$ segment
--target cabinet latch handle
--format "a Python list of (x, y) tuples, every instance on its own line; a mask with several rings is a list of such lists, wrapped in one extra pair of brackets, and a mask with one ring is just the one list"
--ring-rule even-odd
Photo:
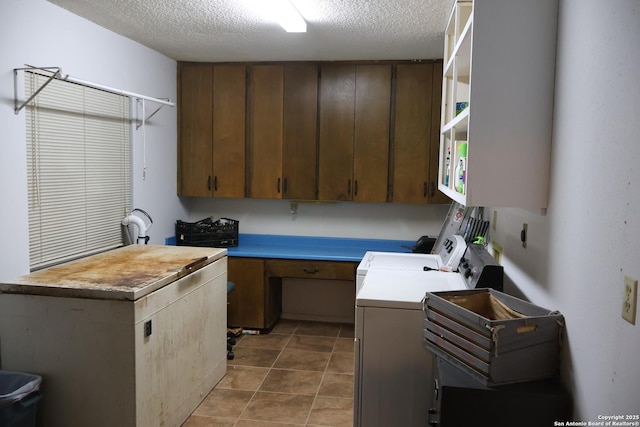
[(280, 193), (281, 191), (281, 178), (279, 177), (277, 181), (277, 193)]
[(319, 269), (315, 268), (311, 269), (304, 268), (303, 271), (308, 274), (315, 274), (319, 272)]
[(201, 257), (186, 265), (181, 268), (177, 273), (177, 277), (180, 278), (193, 272), (194, 271), (199, 269), (205, 265), (208, 261), (208, 257)]

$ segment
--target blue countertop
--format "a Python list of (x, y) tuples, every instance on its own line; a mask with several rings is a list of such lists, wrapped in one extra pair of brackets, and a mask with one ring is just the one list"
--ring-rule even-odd
[(343, 261), (360, 262), (367, 251), (394, 252), (401, 252), (408, 253), (412, 251), (404, 246), (413, 247), (415, 241), (370, 239), (292, 236), (252, 234), (239, 234), (239, 246), (227, 248), (228, 256), (235, 257), (275, 258), (288, 259), (315, 260)]

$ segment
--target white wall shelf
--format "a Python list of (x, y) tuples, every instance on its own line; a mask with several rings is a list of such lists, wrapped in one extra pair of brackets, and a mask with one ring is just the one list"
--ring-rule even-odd
[[(454, 200), (468, 206), (547, 208), (551, 144), (558, 0), (474, 0), (455, 2), (445, 33), (441, 135), (439, 166), (439, 190)], [(467, 154), (464, 193), (456, 192), (454, 175), (459, 159), (458, 146), (467, 141)]]

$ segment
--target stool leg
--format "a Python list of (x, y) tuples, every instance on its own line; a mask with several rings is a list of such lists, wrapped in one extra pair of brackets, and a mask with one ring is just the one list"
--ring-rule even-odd
[(230, 338), (227, 338), (227, 360), (233, 360), (234, 358), (233, 345), (235, 345), (235, 339), (233, 343), (230, 340)]
[[(236, 342), (234, 335), (228, 331), (227, 334), (227, 360), (233, 360), (234, 358), (233, 346), (234, 344), (235, 346)], [(227, 295), (229, 295), (235, 288), (235, 283), (231, 282), (227, 282)]]

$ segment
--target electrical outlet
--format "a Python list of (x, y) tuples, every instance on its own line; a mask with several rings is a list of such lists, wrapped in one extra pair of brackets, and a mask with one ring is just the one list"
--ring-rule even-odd
[(625, 275), (624, 280), (624, 289), (623, 298), (622, 313), (622, 317), (630, 323), (635, 325), (637, 300), (638, 280)]

